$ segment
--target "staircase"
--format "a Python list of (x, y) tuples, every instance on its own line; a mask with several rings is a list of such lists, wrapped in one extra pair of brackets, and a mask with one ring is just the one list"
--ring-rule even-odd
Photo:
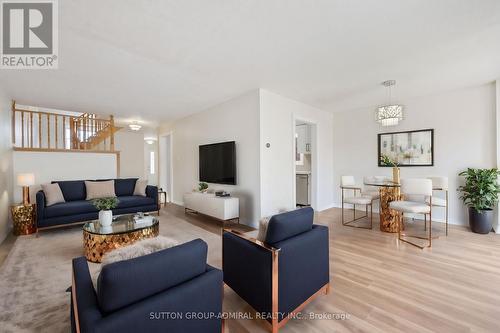
[(114, 141), (114, 134), (122, 128), (114, 126), (114, 117), (110, 115), (109, 119), (103, 119), (92, 113), (84, 113), (80, 115), (36, 111), (28, 108), (18, 108), (14, 101), (12, 104), (12, 141), (15, 150), (40, 151), (83, 151), (106, 152), (115, 152)]

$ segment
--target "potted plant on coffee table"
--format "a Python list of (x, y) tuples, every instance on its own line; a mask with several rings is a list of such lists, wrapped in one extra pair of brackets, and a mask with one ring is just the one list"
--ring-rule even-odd
[(99, 198), (92, 200), (92, 204), (99, 210), (99, 222), (102, 226), (106, 227), (111, 225), (112, 221), (112, 209), (116, 208), (119, 202), (119, 200), (115, 197), (107, 197), (105, 198)]
[(500, 192), (500, 187), (497, 180), (500, 173), (499, 169), (478, 169), (470, 168), (458, 174), (465, 177), (465, 184), (457, 189), (462, 192), (461, 198), (466, 206), (468, 206), (469, 214), (469, 224), (472, 231), (476, 233), (485, 234), (489, 233), (492, 229), (493, 213), (493, 209), (498, 201), (498, 195)]

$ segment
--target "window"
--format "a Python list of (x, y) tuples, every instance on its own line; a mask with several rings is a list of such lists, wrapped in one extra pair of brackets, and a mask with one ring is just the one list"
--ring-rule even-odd
[(151, 152), (150, 153), (150, 174), (155, 174), (155, 152), (153, 151)]

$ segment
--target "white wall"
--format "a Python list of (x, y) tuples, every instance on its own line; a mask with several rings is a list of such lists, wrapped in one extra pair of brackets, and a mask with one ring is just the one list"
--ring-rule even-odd
[[(13, 166), (12, 171), (8, 176), (9, 178), (16, 179), (18, 173), (34, 173), (36, 184), (40, 184), (49, 183), (55, 180), (70, 180), (95, 179), (116, 178), (116, 155), (109, 153), (48, 152), (35, 152), (15, 151), (13, 154)], [(19, 203), (22, 199), (21, 187), (15, 186), (14, 191), (14, 200)], [(30, 190), (31, 196), (35, 195), (36, 187)]]
[[(333, 140), (333, 118), (331, 113), (307, 105), (281, 96), (265, 90), (260, 90), (260, 139), (261, 207), (261, 216), (268, 216), (276, 213), (283, 209), (295, 209), (295, 158), (294, 154), (295, 136), (295, 119), (315, 124), (312, 136), (313, 155), (312, 168), (312, 176), (313, 188), (317, 189), (312, 194), (312, 206), (318, 210), (325, 210), (333, 205), (333, 152), (332, 148)], [(270, 147), (265, 147), (268, 142)]]
[(11, 118), (10, 101), (4, 94), (2, 90), (0, 90), (0, 243), (3, 241), (10, 231), (11, 227), (10, 216), (10, 209), (9, 207), (12, 202), (13, 185), (12, 178), (12, 168), (11, 127), (10, 116)]
[[(460, 180), (457, 174), (468, 167), (491, 168), (496, 166), (495, 84), (488, 84), (442, 94), (404, 101), (405, 109), (405, 118), (398, 126), (382, 128), (374, 121), (374, 107), (353, 111), (335, 113), (333, 125), (334, 143), (333, 147), (334, 159), (335, 203), (340, 206), (340, 196), (339, 181), (341, 175), (354, 175), (361, 184), (363, 176), (378, 175), (391, 175), (391, 169), (377, 167), (377, 133), (432, 128), (434, 129), (434, 167), (401, 167), (401, 177), (421, 177), (437, 175), (449, 177), (450, 223), (459, 224), (467, 224), (466, 210), (456, 190)], [(443, 219), (444, 214), (437, 208), (432, 214), (438, 219)]]
[(256, 226), (260, 215), (259, 136), (259, 94), (256, 90), (204, 111), (163, 126), (160, 131), (160, 137), (167, 133), (172, 132), (173, 178), (173, 201), (182, 205), (183, 194), (197, 187), (199, 181), (198, 168), (198, 145), (229, 141), (236, 141), (237, 185), (226, 185), (210, 184), (209, 189), (220, 189), (227, 190), (231, 195), (240, 198), (240, 214), (241, 222), (249, 225)]
[(120, 178), (144, 178), (146, 171), (145, 165), (144, 134), (141, 132), (134, 132), (124, 128), (115, 133), (115, 149), (120, 152)]
[[(497, 79), (495, 83), (496, 91), (495, 101), (496, 109), (496, 165), (499, 170), (500, 168), (500, 152), (499, 154), (500, 148), (500, 79)], [(493, 226), (496, 233), (500, 235), (500, 222), (499, 205), (497, 205), (496, 214), (497, 223)]]

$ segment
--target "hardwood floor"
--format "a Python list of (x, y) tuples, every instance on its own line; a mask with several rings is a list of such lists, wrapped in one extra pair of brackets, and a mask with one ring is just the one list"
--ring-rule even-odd
[[(334, 208), (316, 214), (315, 223), (328, 225), (330, 229), (330, 255), (331, 289), (329, 295), (321, 295), (310, 303), (302, 312), (308, 317), (310, 313), (345, 316), (339, 319), (316, 319), (290, 320), (281, 332), (498, 332), (500, 316), (500, 236), (492, 233), (485, 235), (472, 234), (465, 226), (450, 226), (449, 237), (444, 237), (444, 224), (434, 223), (433, 233), (441, 238), (434, 240), (432, 249), (421, 250), (408, 244), (398, 242), (397, 235), (379, 232), (377, 219), (372, 230), (359, 229), (342, 226), (340, 222), (340, 210)], [(222, 223), (202, 215), (186, 214), (181, 206), (167, 205), (163, 211), (219, 235)], [(226, 332), (269, 332), (262, 319), (226, 319), (225, 326)], [(255, 314), (248, 304), (226, 286), (224, 292), (224, 311), (229, 312), (246, 312)], [(0, 247), (0, 260), (9, 251), (15, 237), (10, 237)], [(423, 222), (407, 222), (407, 232), (423, 230)], [(230, 224), (240, 231), (252, 231), (248, 226)]]
[[(371, 230), (343, 227), (340, 221), (340, 209), (334, 208), (316, 214), (315, 223), (328, 225), (330, 229), (330, 263), (331, 293), (316, 299), (304, 309), (304, 313), (345, 315), (343, 319), (292, 320), (279, 332), (498, 332), (500, 328), (500, 236), (492, 233), (485, 235), (474, 234), (465, 227), (451, 225), (448, 237), (444, 236), (444, 223), (433, 223), (433, 235), (440, 237), (434, 240), (432, 248), (422, 250), (397, 240), (397, 235), (379, 231), (378, 215)], [(262, 320), (230, 319), (226, 321), (226, 332), (268, 332)], [(253, 311), (248, 305), (226, 285), (224, 293), (224, 311)], [(220, 233), (220, 224), (206, 217), (189, 214), (183, 219), (215, 233)], [(423, 234), (423, 221), (406, 220), (406, 233)], [(182, 218), (184, 211), (179, 206), (169, 205), (166, 210)], [(361, 219), (360, 224), (368, 222)]]
[[(441, 236), (434, 241), (431, 249), (422, 250), (407, 244), (398, 242), (397, 235), (379, 231), (378, 216), (372, 230), (359, 229), (341, 226), (339, 209), (334, 208), (316, 214), (315, 223), (328, 225), (330, 229), (330, 251), (331, 293), (316, 299), (304, 309), (303, 313), (330, 314), (345, 314), (347, 319), (292, 320), (279, 332), (499, 332), (500, 326), (500, 236), (492, 233), (485, 235), (474, 234), (463, 226), (450, 226), (449, 237), (444, 237), (444, 224), (434, 222), (432, 234)], [(268, 332), (262, 320), (229, 319), (226, 323), (226, 332)], [(253, 311), (250, 307), (230, 289), (225, 287), (224, 311)], [(221, 228), (203, 216), (187, 216), (186, 220), (213, 232), (219, 233)], [(423, 222), (407, 220), (407, 232), (423, 233)], [(168, 206), (167, 211), (183, 214), (178, 207)], [(362, 220), (358, 223), (367, 223)]]

